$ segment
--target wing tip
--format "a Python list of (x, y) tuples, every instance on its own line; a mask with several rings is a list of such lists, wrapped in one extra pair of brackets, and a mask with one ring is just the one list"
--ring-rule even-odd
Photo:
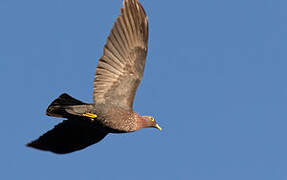
[(33, 147), (33, 140), (32, 142), (26, 143), (26, 145), (24, 146), (29, 147)]
[[(33, 140), (35, 141), (32, 141), (26, 144), (26, 147), (31, 148), (32, 148), (44, 151), (51, 151), (51, 150), (44, 146), (39, 143), (38, 140)], [(56, 153), (58, 152), (53, 152)], [(60, 154), (59, 152), (58, 154)]]

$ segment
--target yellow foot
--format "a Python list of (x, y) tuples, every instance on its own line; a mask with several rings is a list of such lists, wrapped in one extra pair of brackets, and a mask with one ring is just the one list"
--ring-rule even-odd
[(88, 113), (84, 113), (86, 114), (82, 114), (82, 116), (89, 117), (93, 123), (94, 119), (94, 118), (97, 118), (97, 115), (96, 114)]

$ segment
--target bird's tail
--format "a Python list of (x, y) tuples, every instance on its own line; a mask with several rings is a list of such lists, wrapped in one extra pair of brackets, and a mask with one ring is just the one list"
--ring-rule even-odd
[(69, 117), (69, 113), (65, 110), (68, 106), (77, 105), (81, 105), (86, 104), (72, 97), (65, 93), (61, 95), (50, 104), (46, 111), (46, 113), (48, 116), (61, 117), (65, 117), (65, 118)]

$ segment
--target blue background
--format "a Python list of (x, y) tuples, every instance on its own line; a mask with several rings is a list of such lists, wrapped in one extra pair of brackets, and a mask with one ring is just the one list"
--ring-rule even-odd
[(45, 110), (52, 100), (64, 92), (86, 102), (92, 102), (92, 83), (98, 59), (101, 55), (108, 34), (122, 6), (122, 0), (97, 1), (93, 0), (51, 0), (47, 1), (31, 0), (0, 0), (0, 45), (1, 115), (0, 138), (1, 142), (0, 179), (31, 179), (36, 180), (67, 179), (71, 180), (82, 179), (107, 180), (111, 179), (140, 180), (178, 179), (215, 180), (280, 180), (287, 179), (287, 147), (286, 143), (287, 129), (287, 0), (215, 0), (141, 1), (149, 17), (150, 29), (149, 50), (144, 78), (137, 92), (134, 107), (137, 112), (143, 115), (153, 115), (163, 128), (162, 132), (152, 129), (145, 129), (134, 133), (119, 135), (109, 135), (102, 141), (81, 151), (66, 155), (57, 155), (25, 147), (26, 143), (34, 139), (63, 120), (45, 116)]

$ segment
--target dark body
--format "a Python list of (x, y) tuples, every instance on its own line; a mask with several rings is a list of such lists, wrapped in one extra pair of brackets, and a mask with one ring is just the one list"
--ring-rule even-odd
[[(51, 103), (46, 112), (47, 115), (57, 117), (61, 117), (71, 119), (80, 118), (85, 119), (93, 123), (100, 124), (101, 126), (106, 128), (108, 132), (113, 133), (121, 133), (132, 132), (137, 130), (137, 118), (140, 117), (136, 112), (132, 111), (128, 111), (124, 109), (114, 105), (110, 104), (111, 105), (105, 104), (87, 104), (75, 99), (67, 94), (62, 94), (61, 96)], [(88, 117), (84, 117), (81, 115), (87, 113), (97, 114), (97, 118), (92, 120)], [(67, 101), (74, 102), (74, 104), (68, 104), (64, 102)], [(60, 99), (61, 103), (62, 104), (58, 104)]]
[[(62, 154), (68, 153), (79, 150), (96, 143), (103, 139), (108, 133), (123, 133), (132, 132), (137, 129), (136, 118), (140, 116), (132, 111), (128, 112), (118, 107), (108, 106), (104, 104), (87, 104), (77, 100), (67, 94), (63, 94), (54, 101), (51, 104), (47, 109), (46, 114), (50, 116), (66, 118), (68, 119), (59, 124), (52, 129), (41, 136), (36, 140), (28, 144), (28, 146), (43, 150), (51, 151), (55, 153)], [(85, 113), (91, 113), (96, 114), (99, 116), (92, 120), (89, 117), (81, 116)]]

